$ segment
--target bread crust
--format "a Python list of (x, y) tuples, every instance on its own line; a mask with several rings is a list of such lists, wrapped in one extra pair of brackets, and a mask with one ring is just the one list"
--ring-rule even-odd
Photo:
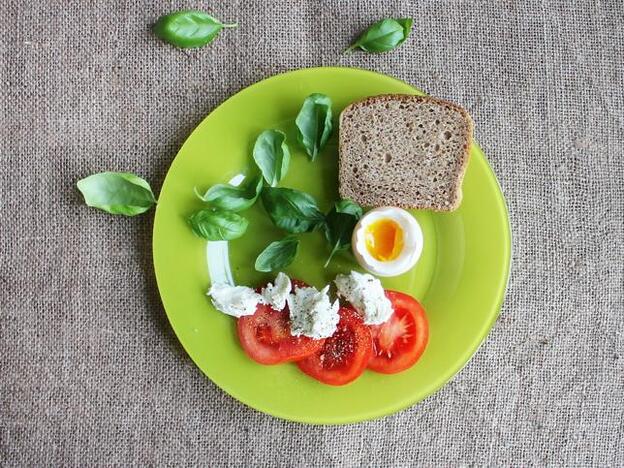
[(381, 95), (373, 96), (352, 103), (343, 109), (339, 117), (339, 182), (339, 191), (342, 198), (354, 198), (352, 194), (344, 192), (343, 175), (347, 169), (344, 166), (345, 162), (342, 156), (344, 150), (343, 146), (344, 144), (342, 132), (345, 117), (355, 110), (375, 104), (387, 102), (422, 103), (430, 103), (451, 109), (459, 113), (466, 121), (466, 136), (461, 155), (458, 159), (458, 170), (454, 184), (454, 198), (451, 204), (446, 207), (437, 207), (403, 204), (402, 208), (419, 209), (426, 209), (438, 212), (448, 212), (457, 209), (461, 203), (462, 199), (462, 192), (461, 188), (463, 180), (470, 158), (470, 150), (473, 138), (474, 124), (472, 118), (464, 108), (447, 100), (426, 96), (399, 94), (385, 94)]

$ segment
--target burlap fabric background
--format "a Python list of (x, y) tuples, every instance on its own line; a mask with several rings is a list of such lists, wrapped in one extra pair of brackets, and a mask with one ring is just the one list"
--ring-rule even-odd
[[(0, 236), (0, 461), (7, 465), (201, 465), (217, 466), (624, 465), (624, 260), (624, 5), (619, 1), (358, 1), (111, 2), (0, 1), (0, 104)], [(411, 409), (379, 421), (343, 427), (313, 427), (284, 422), (256, 412), (234, 401), (201, 375), (173, 337), (159, 300), (151, 264), (152, 214), (130, 219), (109, 216), (84, 207), (74, 185), (77, 179), (100, 170), (129, 170), (145, 176), (157, 191), (179, 146), (198, 122), (224, 99), (246, 86), (278, 72), (318, 65), (356, 66), (387, 73), (466, 106), (476, 121), (476, 134), (498, 176), (509, 203), (514, 240), (512, 277), (502, 314), (490, 336), (468, 366), (440, 392)], [(240, 22), (240, 28), (223, 34), (212, 46), (193, 52), (179, 51), (156, 40), (147, 28), (162, 12), (182, 6), (204, 7), (223, 20)], [(356, 33), (376, 19), (393, 15), (416, 17), (411, 40), (393, 53), (339, 55)]]

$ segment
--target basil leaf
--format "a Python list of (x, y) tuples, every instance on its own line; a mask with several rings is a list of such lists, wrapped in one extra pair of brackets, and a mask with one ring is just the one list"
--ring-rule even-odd
[(194, 233), (200, 237), (210, 241), (229, 240), (237, 239), (244, 234), (248, 226), (248, 220), (238, 214), (213, 208), (198, 211), (189, 217), (188, 221)]
[(262, 272), (268, 272), (281, 269), (291, 264), (296, 256), (299, 244), (299, 240), (293, 236), (287, 236), (284, 239), (270, 243), (258, 256), (255, 263), (255, 270)]
[(235, 212), (244, 210), (250, 208), (256, 201), (259, 196), (263, 186), (263, 181), (261, 176), (256, 176), (243, 185), (238, 187), (227, 184), (218, 184), (211, 187), (203, 196), (196, 192), (197, 196), (203, 201), (209, 203), (214, 207)]
[(263, 176), (267, 183), (273, 187), (279, 183), (287, 173), (290, 159), (290, 153), (286, 142), (286, 136), (283, 132), (276, 130), (266, 130), (259, 135), (255, 143), (253, 150), (253, 157)]
[(356, 48), (369, 52), (384, 52), (392, 50), (404, 42), (408, 37), (412, 27), (413, 19), (409, 18), (403, 18), (401, 19), (387, 19), (381, 20), (375, 23), (362, 33), (359, 37), (345, 52), (349, 52)]
[(237, 27), (237, 24), (224, 24), (215, 18), (202, 11), (190, 10), (183, 10), (161, 16), (154, 25), (153, 30), (156, 35), (163, 40), (171, 44), (181, 48), (192, 48), (201, 47), (211, 42), (223, 28), (232, 28)]
[(276, 188), (266, 187), (262, 193), (262, 199), (264, 207), (274, 224), (279, 228), (291, 233), (296, 233), (309, 232), (313, 230), (324, 222), (324, 216), (320, 211), (313, 197), (308, 194), (297, 190), (286, 188)]
[(313, 161), (323, 148), (331, 135), (333, 129), (332, 122), (332, 104), (331, 100), (328, 96), (317, 93), (313, 93), (305, 99), (301, 109), (295, 121), (297, 129), (297, 137), (299, 142), (304, 148)]
[(362, 208), (350, 200), (344, 199), (335, 203), (335, 205), (326, 217), (325, 236), (332, 250), (324, 266), (327, 267), (333, 257), (338, 251), (345, 250), (351, 245), (351, 241), (353, 230), (363, 214)]
[(335, 211), (338, 213), (347, 214), (351, 215), (355, 217), (359, 220), (362, 217), (363, 213), (361, 206), (354, 202), (349, 199), (342, 199), (335, 203), (333, 211)]
[(147, 181), (130, 173), (112, 172), (103, 172), (92, 175), (77, 182), (77, 186), (84, 198), (86, 204), (112, 214), (120, 214), (128, 216), (133, 216), (145, 212), (157, 202)]

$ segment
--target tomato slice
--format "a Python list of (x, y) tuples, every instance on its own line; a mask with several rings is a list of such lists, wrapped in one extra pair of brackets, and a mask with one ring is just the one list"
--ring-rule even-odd
[[(318, 351), (323, 345), (324, 340), (318, 340), (303, 336), (297, 337), (291, 335), (289, 313), (287, 305), (282, 311), (277, 311), (270, 306), (260, 304), (253, 315), (240, 317), (237, 323), (238, 334), (241, 345), (248, 356), (258, 363), (269, 365), (300, 360)], [(293, 279), (293, 287), (306, 287), (305, 283)]]
[(428, 322), (423, 308), (415, 299), (408, 295), (393, 291), (386, 291), (386, 295), (392, 303), (394, 311), (388, 321), (380, 325), (370, 326), (373, 339), (373, 356), (367, 367), (374, 371), (387, 374), (397, 373), (409, 368), (416, 363), (424, 351), (429, 338)]
[(296, 288), (302, 288), (309, 287), (309, 286), (306, 282), (296, 279), (291, 279), (291, 287), (292, 285), (291, 291), (295, 289)]
[(373, 350), (371, 333), (369, 328), (364, 324), (359, 316), (352, 308), (342, 307), (339, 312), (340, 318), (336, 332), (330, 337), (326, 339), (322, 348), (314, 354), (302, 360), (297, 362), (298, 367), (306, 374), (326, 384), (333, 385), (344, 385), (351, 382), (361, 375), (371, 358)]

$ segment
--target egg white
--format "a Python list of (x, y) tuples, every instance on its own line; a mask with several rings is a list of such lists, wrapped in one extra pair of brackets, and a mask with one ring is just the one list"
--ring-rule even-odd
[[(352, 237), (352, 250), (359, 264), (368, 271), (379, 276), (397, 276), (406, 272), (414, 266), (420, 257), (423, 246), (423, 235), (420, 226), (416, 220), (410, 213), (403, 209), (395, 207), (382, 207), (370, 211), (363, 216), (354, 229)], [(403, 248), (395, 259), (388, 261), (382, 261), (375, 259), (366, 247), (366, 230), (369, 225), (382, 219), (389, 219), (397, 223), (403, 231)]]

